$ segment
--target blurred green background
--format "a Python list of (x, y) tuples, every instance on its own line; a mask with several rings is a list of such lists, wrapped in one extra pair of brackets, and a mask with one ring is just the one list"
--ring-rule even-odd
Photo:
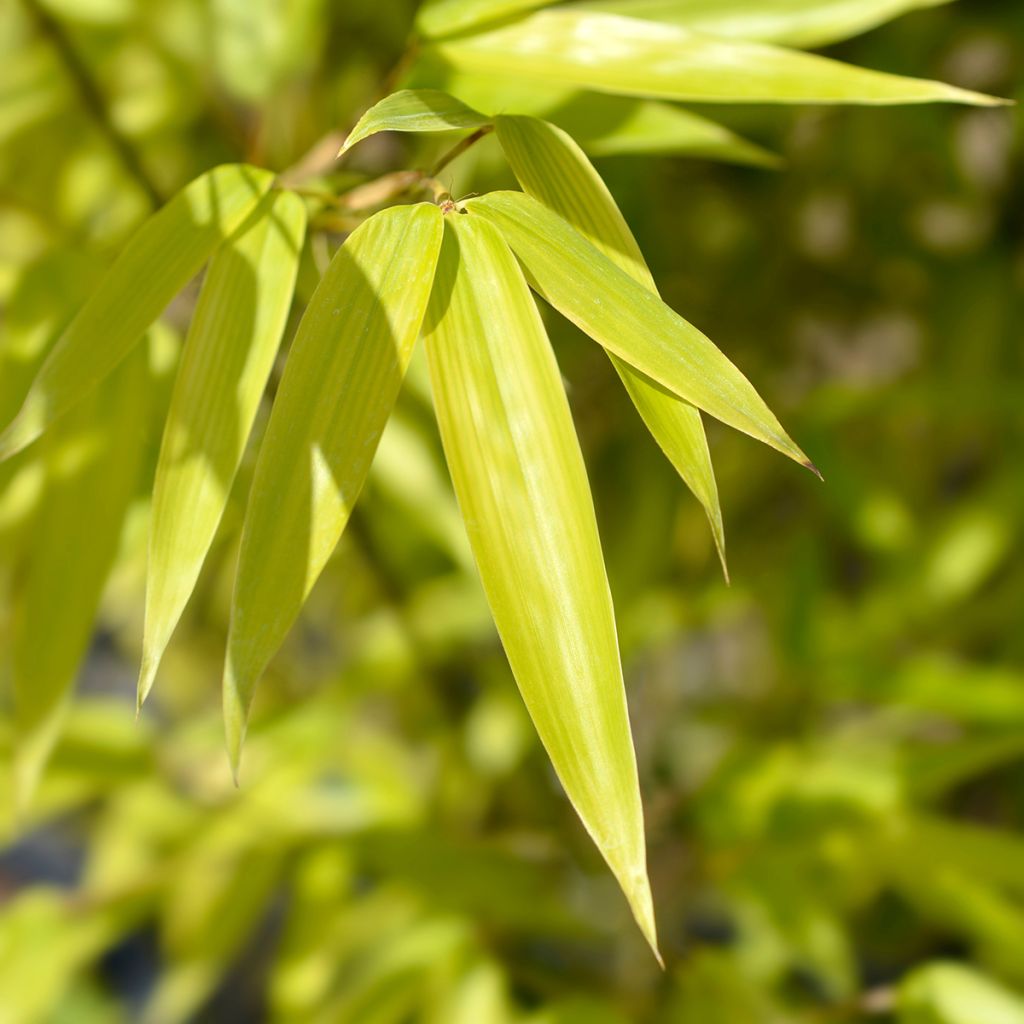
[[(904, 1024), (1024, 1023), (1024, 580), (1019, 526), (1024, 518), (1024, 141), (1018, 112), (940, 107), (892, 109), (715, 108), (711, 113), (785, 158), (779, 172), (653, 155), (598, 160), (669, 303), (709, 334), (752, 380), (826, 477), (823, 484), (739, 434), (708, 424), (726, 519), (732, 586), (724, 585), (702, 512), (651, 441), (599, 349), (559, 319), (550, 323), (590, 472), (618, 615), (648, 827), (652, 881), (667, 970), (652, 962), (613, 881), (562, 795), (521, 705), (472, 568), (432, 422), (422, 367), (415, 366), (353, 522), (258, 699), (241, 790), (232, 787), (222, 744), (218, 687), (237, 535), (253, 455), (247, 457), (217, 544), (140, 723), (133, 722), (145, 562), (147, 500), (170, 373), (195, 294), (177, 300), (150, 339), (151, 400), (138, 425), (142, 470), (63, 735), (30, 811), (16, 819), (8, 770), (0, 773), (0, 1024), (131, 1021), (611, 1024), (634, 1021), (728, 1024), (877, 1021)], [(352, 125), (403, 51), (416, 5), (410, 0), (49, 0), (0, 4), (0, 397), (5, 416), (27, 381), (22, 346), (56, 332), (151, 205), (214, 163), (242, 159), (284, 169), (328, 131)], [(910, 15), (828, 52), (847, 61), (1024, 99), (1024, 6), (1008, 0), (970, 0)], [(27, 456), (0, 471), (0, 645), (18, 600), (17, 538), (48, 520)], [(337, 185), (428, 162), (452, 143), (387, 137), (365, 144), (334, 179)], [(446, 171), (455, 196), (512, 184), (491, 139)], [(305, 252), (298, 294), (307, 297), (332, 243), (321, 234)]]

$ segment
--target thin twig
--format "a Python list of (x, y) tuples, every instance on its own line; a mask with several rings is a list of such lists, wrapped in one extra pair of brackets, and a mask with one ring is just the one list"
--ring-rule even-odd
[(22, 0), (41, 34), (46, 37), (57, 54), (66, 72), (75, 85), (82, 103), (117, 155), (124, 168), (144, 192), (152, 205), (158, 208), (163, 202), (163, 197), (143, 165), (138, 154), (128, 139), (118, 129), (111, 118), (106, 99), (88, 67), (76, 51), (70, 39), (59, 22), (36, 0)]
[(485, 125), (475, 131), (470, 135), (462, 140), (454, 147), (441, 157), (430, 173), (429, 177), (435, 178), (451, 163), (465, 152), (477, 142), (493, 131), (493, 125)]

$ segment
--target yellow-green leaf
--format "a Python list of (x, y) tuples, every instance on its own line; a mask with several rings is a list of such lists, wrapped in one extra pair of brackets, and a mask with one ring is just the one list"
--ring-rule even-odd
[[(535, 197), (568, 222), (610, 260), (656, 296), (657, 288), (633, 235), (607, 187), (576, 143), (559, 128), (535, 118), (522, 116), (500, 116), (495, 120), (498, 138), (516, 176), (525, 191)], [(723, 568), (726, 572), (724, 532), (716, 482), (700, 413), (692, 405), (667, 392), (615, 354), (609, 354), (632, 401), (655, 439), (706, 511)]]
[(477, 25), (529, 11), (553, 3), (557, 0), (425, 0), (417, 15), (416, 28), (421, 35), (429, 38), (445, 36), (464, 31)]
[(147, 400), (146, 351), (141, 348), (55, 430), (42, 453), (46, 475), (41, 511), (31, 533), (19, 590), (14, 597), (11, 630), (11, 655), (17, 746), (15, 764), (17, 793), (22, 807), (27, 802), (56, 739), (74, 677), (89, 642), (100, 596), (118, 546), (123, 520), (136, 485), (145, 434), (140, 428)]
[(747, 379), (709, 339), (608, 258), (562, 218), (530, 196), (514, 192), (495, 192), (466, 202), (466, 209), (495, 223), (523, 265), (530, 282), (546, 300), (600, 344), (679, 397), (813, 469), (813, 465), (789, 437)]
[(190, 596), (223, 513), (288, 317), (306, 222), (305, 204), (293, 193), (278, 191), (264, 198), (256, 215), (216, 251), (206, 276), (186, 341), (173, 391), (155, 479), (146, 592), (144, 645), (138, 695), (140, 705), (150, 690), (164, 650)]
[(362, 116), (346, 139), (340, 153), (344, 153), (358, 142), (382, 131), (393, 131), (417, 133), (431, 133), (480, 128), (488, 123), (489, 119), (446, 92), (432, 89), (407, 89), (391, 94), (371, 108)]
[(586, 473), (557, 366), (536, 307), (518, 265), (498, 233), (482, 217), (449, 215), (425, 336), (437, 417), (455, 489), (480, 574), (508, 659), (532, 719), (572, 804), (617, 878), (650, 945), (657, 950), (636, 765), (628, 719), (612, 605)]
[(910, 11), (945, 4), (950, 0), (755, 0), (594, 0), (587, 0), (573, 8), (577, 8), (673, 24), (714, 35), (805, 48), (815, 48), (837, 42), (859, 34)]
[(541, 12), (487, 32), (435, 44), (435, 53), (458, 69), (497, 76), (520, 76), (540, 82), (623, 94), (712, 102), (831, 103), (893, 104), (943, 101), (995, 106), (1003, 101), (937, 82), (920, 80), (859, 68), (826, 58), (767, 45), (700, 34), (680, 27), (607, 14), (561, 9)]
[(61, 336), (38, 373), (18, 415), (0, 437), (0, 459), (9, 456), (35, 440), (49, 423), (95, 386), (117, 366), (181, 288), (197, 273), (214, 248), (242, 223), (273, 183), (272, 173), (243, 165), (224, 165), (199, 176), (142, 225), (127, 244), (98, 287)]
[(339, 249), (309, 303), (295, 337), (258, 459), (243, 529), (232, 608), (224, 682), (224, 712), (229, 751), (236, 773), (255, 684), (287, 633), (343, 531), (367, 475), (376, 446), (395, 401), (422, 322), (433, 278), (442, 234), (441, 211), (430, 203), (382, 210), (358, 228)]

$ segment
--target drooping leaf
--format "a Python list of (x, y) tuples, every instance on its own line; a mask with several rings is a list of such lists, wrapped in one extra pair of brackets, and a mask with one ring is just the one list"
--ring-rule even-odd
[(435, 52), (458, 70), (501, 76), (519, 76), (539, 82), (630, 95), (713, 102), (834, 103), (890, 104), (946, 101), (995, 106), (1001, 101), (942, 83), (920, 80), (859, 68), (830, 59), (767, 45), (700, 34), (680, 27), (606, 14), (561, 9), (541, 12), (493, 30), (436, 44)]
[(232, 608), (224, 682), (224, 712), (229, 750), (236, 773), (249, 709), (256, 682), (287, 633), (343, 531), (367, 475), (376, 446), (396, 398), (422, 322), (434, 274), (442, 232), (441, 211), (430, 203), (383, 210), (359, 227), (337, 252), (305, 311), (290, 353), (258, 459), (243, 530)]
[[(566, 220), (612, 262), (657, 296), (657, 287), (629, 227), (599, 175), (573, 140), (557, 127), (535, 118), (519, 116), (499, 116), (496, 120), (497, 137), (523, 189)], [(700, 413), (692, 405), (667, 392), (615, 354), (608, 353), (642, 419), (677, 471), (705, 509), (722, 563), (726, 569), (724, 532), (716, 482)]]
[(427, 38), (441, 37), (464, 31), (480, 24), (533, 10), (552, 4), (557, 0), (425, 0), (417, 15), (416, 30)]
[(657, 943), (646, 866), (642, 812), (611, 600), (587, 477), (555, 359), (523, 275), (499, 234), (482, 217), (449, 215), (425, 335), (437, 416), (454, 485), (480, 574), (509, 662), (532, 718), (568, 796), (626, 894), (641, 929), (655, 951)]
[(562, 218), (530, 196), (514, 192), (495, 192), (466, 202), (465, 208), (494, 222), (522, 264), (531, 283), (546, 300), (600, 344), (674, 394), (812, 469), (813, 465), (789, 437), (747, 379), (709, 339), (608, 258)]
[(11, 631), (11, 658), (17, 745), (15, 761), (16, 786), (20, 805), (26, 805), (59, 732), (65, 706), (77, 669), (88, 645), (101, 593), (117, 550), (124, 517), (137, 482), (145, 432), (140, 427), (147, 399), (146, 351), (141, 348), (55, 430), (42, 454), (46, 474), (41, 510), (32, 531), (20, 587), (14, 598)]
[(140, 705), (150, 690), (164, 650), (190, 596), (224, 510), (286, 322), (291, 302), (306, 222), (305, 204), (293, 193), (278, 191), (264, 198), (256, 216), (218, 249), (210, 264), (185, 343), (170, 405), (155, 479), (147, 577), (144, 645), (138, 695)]
[(95, 291), (64, 332), (39, 371), (17, 417), (0, 436), (0, 458), (5, 458), (31, 443), (58, 416), (99, 383), (123, 359), (174, 296), (196, 274), (215, 247), (243, 222), (272, 184), (273, 173), (242, 165), (223, 165), (196, 178), (137, 230)]
[(804, 48), (816, 48), (847, 39), (891, 20), (909, 11), (941, 5), (951, 0), (757, 0), (756, 4), (748, 0), (585, 0), (574, 8), (672, 24), (713, 35)]
[(488, 123), (488, 118), (449, 94), (435, 89), (407, 89), (391, 94), (371, 108), (362, 116), (346, 139), (340, 153), (344, 153), (358, 142), (382, 131), (394, 131), (418, 133), (431, 133), (480, 128)]

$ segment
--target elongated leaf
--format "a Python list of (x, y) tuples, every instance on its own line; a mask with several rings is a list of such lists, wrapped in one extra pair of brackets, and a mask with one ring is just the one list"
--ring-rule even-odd
[(12, 663), (15, 721), (19, 732), (15, 764), (17, 792), (22, 806), (28, 801), (59, 731), (69, 691), (91, 635), (99, 599), (117, 549), (124, 516), (136, 485), (145, 434), (139, 428), (147, 400), (145, 351), (140, 349), (54, 432), (43, 455), (47, 472), (41, 512), (32, 532), (20, 593), (15, 596), (12, 627)]
[(520, 76), (537, 81), (623, 94), (713, 102), (842, 103), (885, 104), (945, 101), (993, 105), (1001, 101), (941, 83), (914, 79), (853, 67), (830, 59), (771, 46), (699, 34), (680, 27), (606, 14), (564, 10), (542, 11), (514, 23), (485, 33), (436, 44), (436, 52), (457, 69), (498, 76)]
[(491, 609), (522, 696), (568, 796), (622, 886), (639, 925), (656, 953), (657, 943), (646, 866), (642, 813), (611, 601), (587, 477), (558, 370), (538, 312), (519, 267), (496, 230), (482, 218), (449, 214), (425, 338), (438, 422), (456, 493)]
[(442, 233), (441, 211), (430, 203), (383, 210), (359, 227), (336, 254), (307, 307), (295, 339), (259, 455), (243, 530), (233, 602), (224, 680), (224, 711), (229, 751), (236, 774), (249, 708), (256, 682), (287, 633), (343, 531), (364, 482), (379, 439), (396, 398), (422, 322), (434, 274)]
[(813, 470), (813, 465), (793, 442), (751, 385), (725, 355), (705, 336), (604, 255), (562, 218), (530, 196), (513, 192), (495, 192), (466, 202), (465, 208), (497, 225), (523, 266), (532, 285), (552, 305), (603, 346), (676, 395), (730, 425), (762, 441)]
[[(571, 224), (603, 254), (645, 288), (657, 295), (657, 288), (634, 237), (605, 184), (574, 141), (558, 128), (536, 118), (517, 116), (499, 116), (496, 121), (497, 136), (522, 188)], [(633, 402), (650, 431), (684, 481), (705, 508), (723, 567), (726, 572), (724, 532), (716, 482), (700, 413), (692, 405), (667, 392), (615, 354), (609, 354)]]
[(805, 48), (820, 47), (852, 37), (893, 19), (909, 11), (946, 4), (950, 0), (755, 0), (595, 0), (587, 0), (574, 8), (672, 24), (719, 36)]
[(358, 142), (382, 131), (394, 131), (420, 133), (430, 133), (479, 128), (488, 123), (488, 118), (469, 107), (448, 93), (432, 89), (406, 89), (393, 94), (380, 101), (363, 115), (346, 139), (340, 153), (344, 153)]
[(416, 21), (417, 31), (425, 37), (441, 37), (464, 31), (477, 25), (550, 5), (557, 0), (426, 0), (419, 10)]
[(34, 441), (49, 423), (106, 377), (127, 354), (178, 291), (197, 273), (214, 248), (243, 222), (272, 184), (272, 173), (243, 165), (224, 165), (199, 176), (138, 229), (84, 307), (66, 329), (38, 373), (17, 417), (0, 436), (0, 458), (5, 458)]
[(140, 705), (150, 690), (164, 650), (190, 596), (219, 523), (278, 348), (290, 308), (306, 221), (304, 202), (291, 192), (275, 192), (261, 201), (259, 215), (217, 250), (207, 273), (185, 345), (171, 401), (155, 479), (147, 577), (144, 645), (138, 695)]

